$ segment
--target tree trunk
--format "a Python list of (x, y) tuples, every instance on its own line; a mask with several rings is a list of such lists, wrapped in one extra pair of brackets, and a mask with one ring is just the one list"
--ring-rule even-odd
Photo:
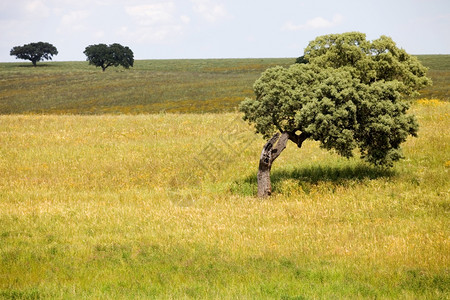
[(279, 132), (274, 135), (264, 146), (260, 157), (259, 166), (257, 177), (258, 188), (257, 195), (262, 198), (270, 196), (272, 192), (271, 182), (270, 177), (270, 173), (272, 164), (275, 160), (281, 153), (286, 147), (288, 139), (295, 143), (300, 149), (303, 142), (311, 136), (310, 134), (303, 132), (298, 134), (294, 131), (292, 132), (281, 132), (281, 137)]
[(280, 138), (280, 133), (276, 133), (264, 146), (260, 157), (259, 166), (257, 177), (258, 187), (258, 191), (257, 193), (258, 197), (266, 197), (271, 195), (272, 191), (270, 176), (270, 172), (273, 161), (275, 160), (286, 147), (287, 140), (289, 139), (289, 135), (287, 132), (283, 132)]

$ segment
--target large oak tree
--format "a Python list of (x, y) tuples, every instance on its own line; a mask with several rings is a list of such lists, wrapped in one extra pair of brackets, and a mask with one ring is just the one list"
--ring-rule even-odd
[(121, 65), (125, 68), (133, 67), (134, 61), (134, 55), (132, 51), (129, 47), (115, 43), (110, 45), (102, 44), (90, 45), (86, 47), (84, 53), (87, 57), (87, 61), (89, 61), (89, 64), (101, 67), (104, 72), (107, 68), (111, 66), (117, 66)]
[(306, 47), (301, 64), (294, 64), (288, 68), (276, 67), (266, 70), (254, 84), (255, 99), (246, 99), (240, 104), (240, 109), (244, 114), (244, 119), (255, 126), (257, 132), (269, 139), (263, 148), (260, 159), (258, 174), (258, 196), (263, 197), (271, 194), (270, 172), (273, 162), (285, 148), (288, 140), (300, 147), (305, 140), (310, 139), (320, 142), (320, 146), (328, 150), (333, 149), (339, 154), (345, 157), (352, 157), (355, 148), (359, 149), (362, 158), (374, 165), (390, 166), (402, 157), (400, 144), (404, 142), (409, 135), (417, 136), (418, 124), (414, 116), (406, 113), (409, 107), (407, 99), (425, 86), (431, 84), (431, 80), (425, 75), (427, 70), (417, 59), (396, 46), (391, 38), (384, 36), (372, 41), (366, 40), (365, 34), (357, 32), (319, 36)]
[(10, 52), (10, 56), (16, 56), (17, 59), (21, 59), (30, 60), (35, 67), (37, 62), (45, 59), (48, 60), (52, 60), (52, 56), (58, 54), (57, 48), (51, 44), (46, 42), (39, 42), (35, 43), (32, 43), (21, 46), (14, 46)]

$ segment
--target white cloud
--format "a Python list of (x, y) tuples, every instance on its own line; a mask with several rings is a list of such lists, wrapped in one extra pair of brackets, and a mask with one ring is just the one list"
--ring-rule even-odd
[(228, 12), (226, 10), (224, 5), (219, 3), (216, 3), (210, 0), (191, 0), (194, 5), (194, 11), (201, 15), (205, 19), (210, 22), (215, 22), (228, 16)]
[(50, 14), (50, 10), (43, 2), (43, 1), (38, 0), (34, 0), (32, 1), (28, 1), (25, 5), (24, 7), (26, 12), (30, 14), (41, 18), (45, 18), (49, 16)]
[(134, 6), (125, 6), (125, 12), (131, 17), (133, 25), (129, 26), (124, 26), (118, 31), (118, 35), (130, 37), (139, 42), (166, 42), (183, 33), (184, 26), (190, 22), (190, 17), (183, 15), (178, 17), (176, 5), (172, 2), (160, 2), (160, 3), (136, 5)]
[(170, 41), (176, 36), (180, 35), (183, 30), (182, 26), (178, 25), (161, 25), (163, 26), (151, 27), (142, 27), (137, 29), (133, 29), (125, 26), (120, 29), (117, 34), (123, 37), (140, 43), (144, 43), (148, 42), (153, 43), (162, 43)]
[(93, 33), (93, 37), (101, 39), (105, 37), (105, 32), (103, 30), (99, 30)]
[(174, 2), (163, 2), (165, 3), (150, 4), (133, 6), (129, 6), (125, 7), (126, 13), (136, 20), (139, 24), (145, 26), (164, 23), (165, 24), (172, 22), (174, 18), (173, 14), (175, 7)]
[(90, 16), (90, 12), (89, 11), (81, 10), (75, 10), (77, 11), (72, 11), (61, 16), (60, 25), (57, 30), (58, 33), (77, 32), (79, 32), (87, 29), (86, 23), (85, 20)]
[(61, 21), (62, 25), (67, 26), (77, 25), (80, 22), (87, 18), (90, 14), (88, 11), (84, 10), (80, 10), (76, 11), (72, 11), (62, 16)]
[(180, 17), (180, 20), (185, 24), (189, 24), (191, 20), (189, 16), (186, 16), (184, 15)]
[(285, 23), (282, 29), (286, 31), (290, 31), (309, 30), (314, 29), (331, 28), (336, 26), (342, 23), (344, 17), (340, 14), (335, 14), (331, 20), (328, 20), (322, 17), (317, 17), (309, 20), (305, 23), (300, 25), (296, 25), (291, 21)]

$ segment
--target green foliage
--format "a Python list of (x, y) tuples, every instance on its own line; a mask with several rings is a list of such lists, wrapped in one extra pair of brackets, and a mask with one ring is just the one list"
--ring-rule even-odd
[(256, 131), (266, 138), (272, 135), (276, 130), (298, 136), (299, 132), (314, 140), (319, 141), (322, 147), (329, 150), (333, 149), (345, 157), (351, 157), (355, 148), (359, 148), (363, 157), (372, 164), (389, 166), (402, 157), (400, 145), (410, 135), (416, 136), (418, 125), (414, 117), (406, 114), (409, 106), (403, 98), (416, 94), (418, 90), (431, 83), (430, 79), (425, 76), (427, 70), (415, 57), (408, 55), (403, 49), (398, 49), (390, 38), (384, 36), (372, 42), (366, 41), (365, 34), (354, 32), (322, 36), (311, 42), (305, 50), (305, 58), (309, 64), (295, 64), (288, 68), (277, 67), (266, 70), (254, 84), (255, 99), (247, 99), (241, 103), (240, 110), (245, 114), (244, 119), (255, 125)]
[(407, 96), (415, 95), (417, 91), (431, 83), (430, 79), (426, 77), (427, 68), (425, 68), (415, 56), (407, 54), (405, 50), (397, 48), (395, 42), (389, 37), (383, 36), (373, 41), (367, 41), (365, 34), (357, 32), (350, 32), (342, 34), (331, 34), (318, 37), (307, 46), (305, 50), (305, 58), (312, 63), (322, 67), (343, 68), (349, 69), (354, 77), (358, 78), (363, 84), (370, 84), (380, 81), (398, 81), (399, 83), (397, 90)]
[(304, 55), (299, 57), (298, 57), (295, 62), (295, 63), (300, 64), (305, 64), (309, 62), (305, 57)]
[(44, 60), (51, 60), (53, 55), (57, 55), (58, 53), (57, 48), (51, 44), (46, 42), (38, 42), (36, 43), (32, 43), (21, 46), (14, 46), (10, 52), (10, 56), (16, 56), (17, 59), (21, 59), (30, 60), (35, 67), (38, 61)]
[(133, 67), (134, 61), (134, 56), (132, 50), (128, 47), (115, 43), (110, 45), (103, 44), (91, 45), (86, 47), (84, 53), (87, 57), (87, 61), (91, 64), (102, 68), (103, 71), (105, 71), (107, 67), (112, 66), (117, 66), (116, 67), (120, 65), (127, 69), (130, 67)]

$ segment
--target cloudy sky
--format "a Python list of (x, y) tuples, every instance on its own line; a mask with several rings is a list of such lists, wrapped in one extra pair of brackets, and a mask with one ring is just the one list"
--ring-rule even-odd
[(0, 62), (16, 61), (9, 53), (12, 47), (38, 41), (48, 42), (56, 46), (59, 52), (54, 61), (85, 60), (83, 52), (87, 45), (102, 43), (110, 44), (115, 42), (131, 47), (136, 59), (197, 58), (297, 57), (301, 55), (308, 42), (323, 34), (356, 31), (364, 32), (370, 40), (385, 34), (392, 37), (397, 44), (411, 54), (450, 54), (450, 0), (444, 0), (285, 0), (6, 0), (0, 2)]

